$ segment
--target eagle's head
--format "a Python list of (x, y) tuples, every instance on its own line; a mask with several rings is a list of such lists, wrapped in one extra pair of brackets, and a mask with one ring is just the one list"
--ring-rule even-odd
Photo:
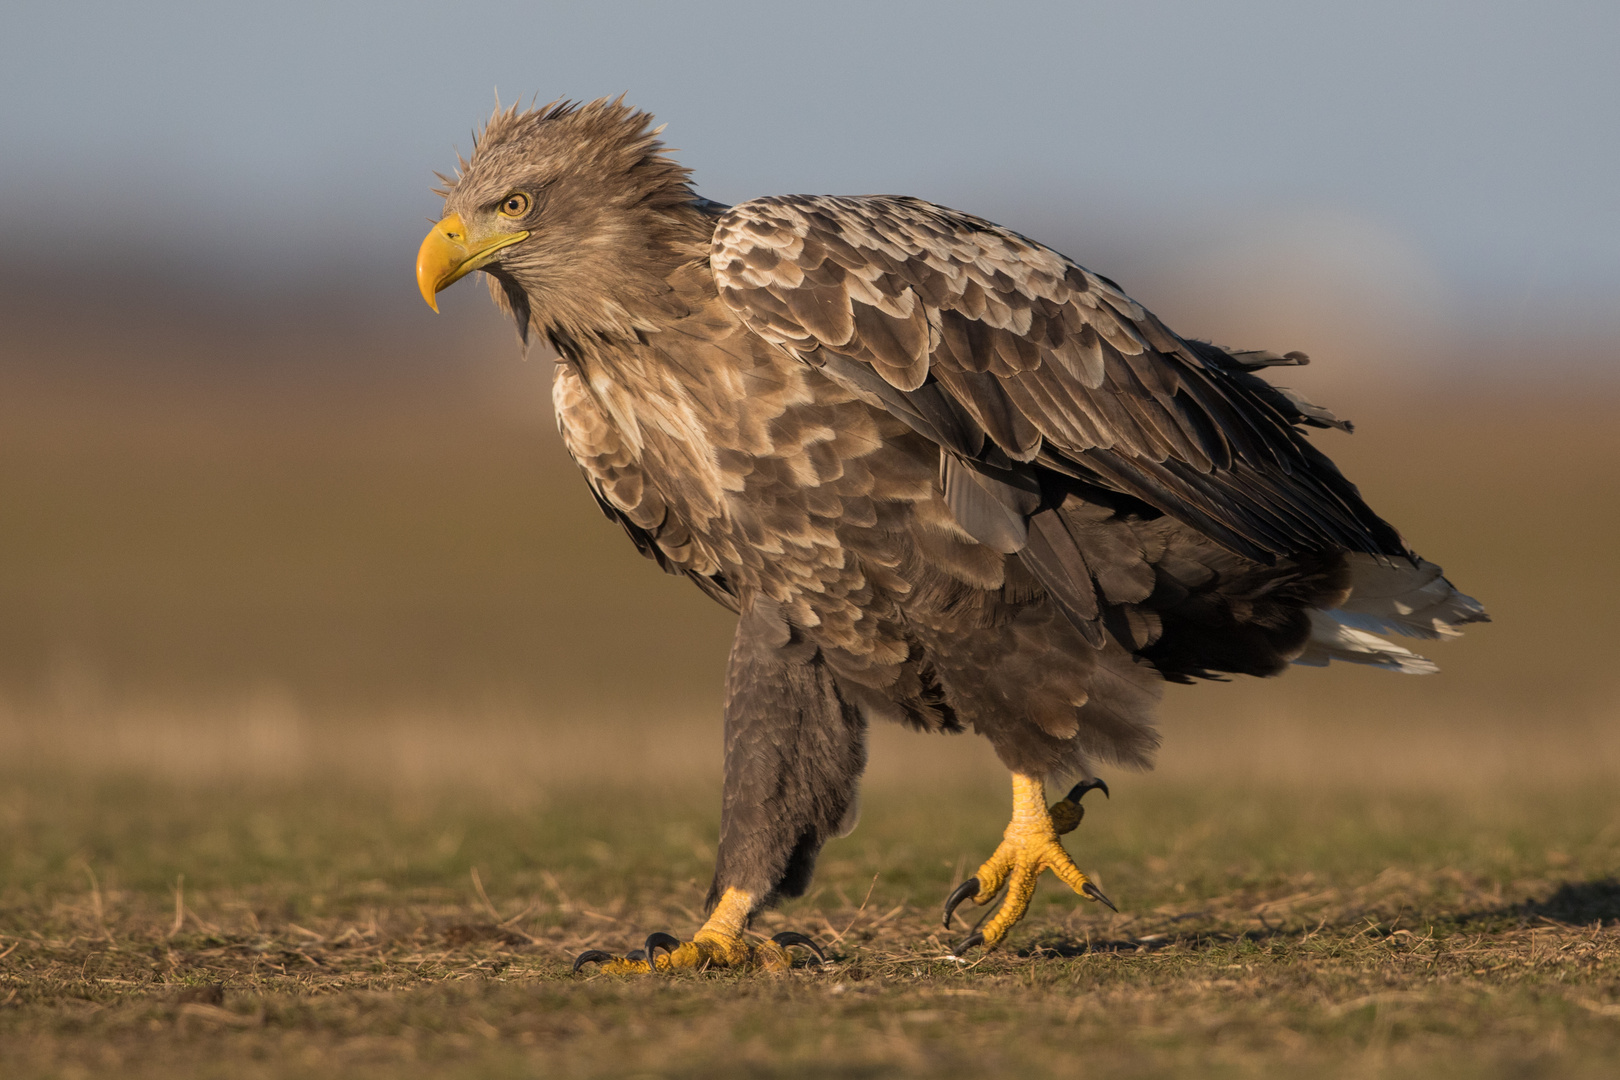
[(460, 160), (456, 176), (441, 175), (444, 212), (418, 250), (417, 279), (424, 299), (437, 311), (436, 294), (475, 269), (490, 274), (494, 300), (512, 315), (525, 342), (532, 327), (555, 341), (593, 335), (634, 335), (665, 303), (667, 275), (674, 267), (702, 254), (708, 239), (687, 172), (666, 154), (648, 114), (603, 98), (582, 106), (565, 101), (526, 111), (498, 108), (476, 140), (471, 160)]

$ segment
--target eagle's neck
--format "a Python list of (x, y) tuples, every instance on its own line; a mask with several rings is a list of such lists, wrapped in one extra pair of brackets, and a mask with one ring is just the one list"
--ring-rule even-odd
[[(716, 220), (726, 207), (695, 198), (675, 206), (640, 212), (605, 225), (576, 263), (576, 271), (556, 280), (524, 285), (529, 311), (529, 326), (566, 358), (584, 362), (586, 349), (602, 344), (609, 348), (640, 345), (670, 325), (693, 314), (692, 288), (675, 280), (686, 266), (703, 265), (705, 275)], [(712, 295), (712, 279), (706, 290)]]

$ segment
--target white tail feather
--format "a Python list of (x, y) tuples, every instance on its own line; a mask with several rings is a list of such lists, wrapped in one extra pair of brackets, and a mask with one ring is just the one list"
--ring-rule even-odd
[(1423, 560), (1387, 559), (1365, 554), (1350, 554), (1351, 587), (1349, 596), (1335, 609), (1309, 612), (1313, 630), (1302, 653), (1293, 662), (1309, 666), (1322, 666), (1335, 658), (1415, 674), (1426, 674), (1439, 670), (1432, 661), (1382, 638), (1377, 633), (1393, 633), (1428, 639), (1458, 636), (1462, 625), (1489, 620), (1480, 602), (1454, 589), (1436, 565)]
[(1351, 575), (1351, 596), (1328, 614), (1342, 624), (1374, 632), (1389, 632), (1429, 639), (1458, 636), (1462, 624), (1489, 621), (1480, 602), (1456, 590), (1442, 574), (1441, 568), (1424, 560), (1385, 559), (1356, 552), (1348, 556)]
[(1438, 671), (1438, 666), (1428, 659), (1405, 648), (1366, 631), (1345, 625), (1326, 612), (1310, 611), (1312, 632), (1304, 650), (1292, 663), (1308, 666), (1324, 666), (1334, 659), (1375, 666), (1410, 674), (1426, 674)]

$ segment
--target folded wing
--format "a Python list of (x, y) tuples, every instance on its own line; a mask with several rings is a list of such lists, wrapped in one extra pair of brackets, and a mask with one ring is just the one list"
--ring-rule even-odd
[(789, 196), (759, 199), (731, 208), (718, 223), (710, 260), (722, 296), (756, 333), (793, 351), (940, 444), (947, 495), (967, 531), (1002, 551), (1021, 551), (1059, 576), (1066, 552), (1032, 549), (1051, 546), (1037, 518), (1075, 490), (1109, 490), (1140, 500), (1244, 556), (1266, 562), (1306, 552), (1340, 550), (1409, 558), (1400, 536), (1365, 505), (1353, 487), (1295, 426), (1338, 424), (1335, 419), (1253, 375), (1248, 369), (1291, 360), (1262, 353), (1248, 358), (1178, 337), (1112, 283), (1035, 242), (986, 221), (910, 198)]

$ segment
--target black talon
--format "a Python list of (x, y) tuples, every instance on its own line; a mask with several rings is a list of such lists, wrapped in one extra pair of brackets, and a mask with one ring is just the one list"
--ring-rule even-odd
[(964, 881), (955, 888), (945, 901), (943, 925), (948, 929), (951, 925), (951, 920), (955, 909), (965, 900), (977, 894), (980, 889), (980, 883), (976, 875)]
[(572, 965), (572, 973), (577, 974), (586, 963), (603, 963), (616, 959), (610, 954), (601, 950), (592, 949), (584, 952), (575, 958)]
[(1066, 797), (1067, 801), (1079, 804), (1084, 794), (1093, 789), (1100, 789), (1106, 798), (1111, 798), (1108, 787), (1104, 781), (1099, 778), (1092, 778), (1076, 784), (1070, 791)]
[(631, 951), (625, 955), (624, 960), (629, 962), (646, 961), (647, 957), (645, 951), (641, 949)]
[(984, 945), (985, 939), (980, 931), (975, 931), (954, 948), (952, 955), (958, 957), (975, 947)]
[(1118, 909), (1092, 882), (1088, 881), (1082, 887), (1082, 894), (1088, 898), (1102, 903), (1118, 914)]
[(814, 953), (819, 963), (826, 963), (825, 955), (815, 941), (803, 934), (791, 931), (784, 931), (774, 935), (771, 940), (775, 943), (785, 948), (793, 946), (799, 946), (806, 947)]
[(667, 933), (656, 932), (648, 936), (643, 950), (647, 961), (652, 969), (656, 971), (656, 958), (658, 949), (662, 949), (672, 955), (674, 950), (680, 947), (683, 943), (678, 939)]

